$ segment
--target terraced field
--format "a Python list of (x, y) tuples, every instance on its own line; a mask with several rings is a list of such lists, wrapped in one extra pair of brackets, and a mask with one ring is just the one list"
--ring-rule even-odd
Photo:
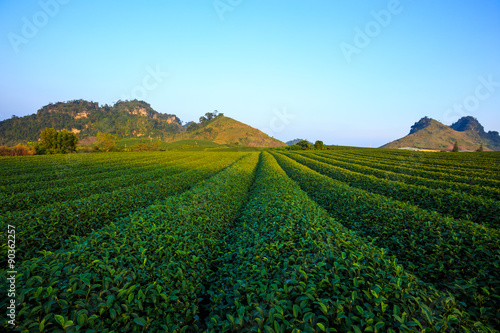
[[(11, 299), (15, 299), (15, 326), (8, 315), (2, 315), (2, 328), (31, 332), (497, 332), (500, 325), (500, 155), (496, 153), (430, 153), (356, 149), (333, 151), (288, 152), (280, 150), (257, 152), (168, 152), (88, 154), (0, 158), (0, 208), (2, 277), (0, 307), (9, 315)], [(14, 286), (15, 297), (7, 293)]]

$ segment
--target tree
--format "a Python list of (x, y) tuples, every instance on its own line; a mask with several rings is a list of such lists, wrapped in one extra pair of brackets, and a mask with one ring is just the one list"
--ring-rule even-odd
[(482, 143), (481, 142), (480, 147), (475, 151), (478, 152), (483, 152), (484, 151)]
[(46, 128), (41, 131), (40, 137), (41, 145), (44, 149), (51, 153), (66, 153), (76, 151), (76, 146), (78, 142), (78, 138), (75, 133), (65, 130), (57, 131), (53, 128)]
[(302, 140), (295, 145), (297, 145), (301, 147), (303, 151), (304, 150), (311, 150), (313, 149), (313, 145), (307, 141), (306, 140)]
[(99, 131), (96, 136), (96, 140), (95, 145), (99, 150), (102, 150), (107, 152), (115, 150), (117, 143), (118, 139), (119, 140), (118, 136), (106, 133), (101, 132)]
[(458, 142), (456, 141), (455, 141), (452, 151), (453, 152), (458, 152), (459, 150), (458, 146)]
[(317, 140), (314, 145), (315, 149), (321, 150), (325, 149), (324, 146), (323, 142), (319, 140)]

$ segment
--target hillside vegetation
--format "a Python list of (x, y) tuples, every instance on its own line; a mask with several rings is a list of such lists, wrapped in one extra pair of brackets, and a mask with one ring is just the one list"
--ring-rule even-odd
[(23, 117), (14, 117), (0, 122), (0, 145), (11, 145), (39, 140), (40, 132), (45, 128), (53, 128), (57, 131), (65, 129), (78, 135), (80, 144), (84, 145), (93, 143), (98, 132), (115, 135), (121, 138), (132, 138), (165, 142), (174, 142), (182, 140), (211, 141), (215, 144), (220, 144), (232, 146), (267, 147), (285, 146), (283, 142), (270, 137), (259, 130), (220, 114), (214, 113), (207, 113), (201, 117), (199, 123), (190, 122), (188, 126), (183, 126), (181, 121), (175, 114), (165, 114), (155, 111), (148, 103), (141, 101), (120, 101), (112, 106), (106, 105), (101, 106), (97, 103), (83, 100), (75, 100), (67, 102), (51, 103), (38, 110), (36, 114)]

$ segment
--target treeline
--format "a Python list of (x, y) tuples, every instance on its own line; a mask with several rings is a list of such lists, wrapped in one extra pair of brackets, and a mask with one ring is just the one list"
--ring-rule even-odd
[[(223, 117), (224, 115), (223, 113), (219, 113), (216, 109), (214, 112), (208, 112), (203, 116), (199, 118), (199, 123), (191, 122), (187, 124), (186, 129), (188, 131), (194, 131), (199, 129), (203, 127), (209, 122), (219, 117)], [(206, 129), (210, 131), (212, 130), (210, 129)]]
[(62, 154), (76, 152), (76, 147), (79, 141), (76, 134), (66, 130), (57, 131), (52, 128), (46, 128), (41, 131), (39, 141), (37, 142), (28, 142), (28, 145), (20, 144), (13, 147), (4, 146), (0, 146), (0, 156), (15, 156), (51, 154)]
[(75, 133), (65, 130), (57, 131), (52, 128), (46, 128), (41, 131), (38, 142), (29, 142), (26, 144), (19, 144), (13, 147), (5, 146), (0, 146), (0, 156), (19, 156), (34, 155), (55, 154), (100, 152), (137, 151), (141, 152), (148, 151), (153, 151), (166, 150), (160, 147), (161, 141), (140, 142), (128, 147), (119, 147), (118, 144), (120, 137), (109, 133), (98, 132), (93, 143), (86, 146), (77, 146), (79, 139)]

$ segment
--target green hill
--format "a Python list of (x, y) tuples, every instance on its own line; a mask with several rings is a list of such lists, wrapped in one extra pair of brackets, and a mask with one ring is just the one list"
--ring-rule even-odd
[[(38, 140), (41, 130), (48, 127), (58, 130), (66, 129), (78, 135), (81, 144), (90, 144), (95, 140), (95, 136), (99, 131), (116, 135), (123, 139), (120, 145), (132, 145), (139, 142), (146, 141), (176, 142), (177, 146), (195, 146), (199, 148), (214, 148), (220, 145), (258, 147), (266, 147), (285, 146), (283, 142), (277, 140), (254, 128), (223, 115), (206, 113), (211, 117), (200, 117), (200, 123), (192, 123), (188, 126), (182, 126), (182, 122), (176, 115), (160, 113), (151, 108), (148, 103), (141, 101), (120, 101), (112, 106), (106, 105), (100, 107), (98, 103), (82, 100), (75, 100), (67, 102), (52, 103), (41, 108), (34, 114), (23, 117), (14, 117), (0, 122), (0, 145), (13, 145)], [(180, 141), (182, 140), (196, 140), (196, 144)]]
[(498, 132), (492, 131), (486, 133), (482, 125), (474, 118), (469, 116), (462, 118), (450, 126), (447, 126), (433, 119), (426, 117), (423, 118), (412, 126), (410, 132), (407, 136), (391, 142), (380, 148), (403, 148), (408, 147), (424, 149), (446, 150), (451, 151), (456, 140), (460, 150), (469, 151), (477, 150), (482, 143), (484, 151), (492, 150), (496, 151), (500, 150), (500, 137)]
[(212, 120), (199, 124), (202, 126), (189, 129), (183, 134), (183, 139), (202, 140), (211, 141), (220, 144), (226, 144), (230, 146), (263, 147), (273, 147), (286, 146), (286, 144), (276, 139), (270, 137), (266, 134), (257, 129), (228, 117), (220, 116)]

